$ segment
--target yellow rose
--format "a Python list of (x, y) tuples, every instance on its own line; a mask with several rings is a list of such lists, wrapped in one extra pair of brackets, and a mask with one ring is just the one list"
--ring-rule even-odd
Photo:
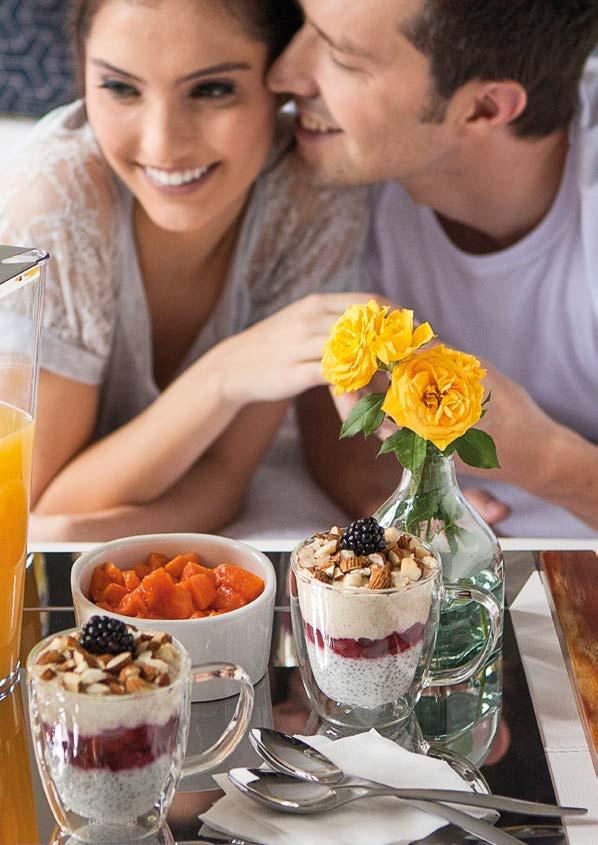
[(322, 358), (322, 372), (327, 381), (335, 386), (334, 394), (339, 395), (357, 390), (367, 385), (377, 370), (378, 364), (375, 349), (375, 342), (381, 330), (388, 307), (380, 307), (373, 299), (365, 305), (352, 305), (335, 324), (325, 345)]
[(397, 365), (393, 371), (390, 386), (382, 408), (399, 426), (408, 428), (424, 439), (430, 441), (441, 451), (480, 420), (482, 412), (483, 391), (482, 380), (486, 373), (474, 356), (439, 345), (430, 349), (417, 352), (407, 360)]
[(403, 309), (393, 311), (385, 318), (382, 329), (374, 347), (377, 357), (387, 366), (392, 362), (404, 360), (421, 346), (433, 339), (435, 335), (428, 322), (422, 324), (413, 331), (413, 310)]

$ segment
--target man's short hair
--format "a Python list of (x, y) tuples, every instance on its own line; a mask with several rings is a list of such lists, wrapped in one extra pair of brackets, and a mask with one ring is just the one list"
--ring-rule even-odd
[(527, 108), (511, 125), (518, 136), (541, 137), (568, 126), (577, 106), (579, 83), (586, 60), (598, 42), (598, 0), (424, 0), (423, 9), (404, 27), (404, 33), (417, 49), (430, 58), (437, 117), (442, 120), (442, 101), (446, 103), (461, 86), (474, 79), (516, 81), (525, 88), (528, 98)]

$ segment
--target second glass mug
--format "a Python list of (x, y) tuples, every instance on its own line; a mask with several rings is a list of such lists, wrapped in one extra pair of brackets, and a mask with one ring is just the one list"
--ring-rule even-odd
[[(419, 541), (437, 562), (436, 570), (406, 587), (371, 590), (367, 587), (346, 589), (324, 583), (307, 575), (297, 563), (297, 554), (308, 540), (296, 547), (291, 556), (290, 595), (293, 630), (302, 679), (312, 706), (324, 721), (343, 727), (354, 728), (388, 727), (408, 718), (425, 687), (458, 684), (472, 677), (484, 664), (497, 645), (501, 630), (500, 606), (492, 594), (482, 590), (443, 583), (439, 555), (423, 542)], [(464, 665), (448, 670), (437, 671), (430, 668), (437, 634), (442, 603), (449, 602), (477, 602), (487, 613), (490, 621), (488, 637), (481, 651)]]
[[(74, 634), (76, 628), (50, 636), (36, 645), (27, 659), (27, 677), (31, 723), (36, 759), (47, 798), (57, 822), (64, 833), (82, 842), (133, 842), (160, 830), (172, 802), (179, 777), (195, 775), (217, 767), (238, 745), (248, 726), (253, 706), (254, 692), (250, 679), (242, 668), (234, 664), (218, 663), (192, 667), (189, 655), (182, 643), (173, 638), (173, 644), (181, 653), (180, 673), (169, 685), (133, 696), (97, 696), (69, 690), (38, 678), (33, 670), (39, 656), (55, 638)], [(190, 694), (192, 684), (219, 679), (237, 680), (241, 685), (238, 703), (232, 718), (222, 734), (205, 752), (184, 759), (190, 721)]]

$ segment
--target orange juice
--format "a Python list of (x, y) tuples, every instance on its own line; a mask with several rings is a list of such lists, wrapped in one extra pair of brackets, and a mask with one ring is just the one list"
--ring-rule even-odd
[(0, 403), (0, 693), (9, 682), (18, 662), (24, 585), (26, 547), (33, 441), (33, 422), (31, 418), (13, 406)]

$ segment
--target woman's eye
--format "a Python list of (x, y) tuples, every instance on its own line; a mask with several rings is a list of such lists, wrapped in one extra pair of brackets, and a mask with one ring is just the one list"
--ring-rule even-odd
[(117, 80), (104, 80), (100, 86), (100, 88), (106, 89), (116, 97), (121, 98), (133, 97), (138, 95), (138, 91), (132, 86), (124, 82)]
[(216, 99), (222, 99), (231, 95), (235, 92), (235, 87), (232, 83), (224, 82), (204, 82), (194, 87), (190, 95), (195, 98)]

